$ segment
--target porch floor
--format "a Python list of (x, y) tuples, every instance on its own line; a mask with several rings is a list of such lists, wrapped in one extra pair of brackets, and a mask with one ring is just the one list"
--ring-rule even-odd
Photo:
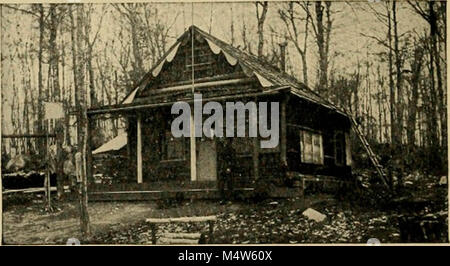
[[(106, 184), (91, 184), (88, 189), (89, 201), (124, 200), (152, 200), (164, 198), (176, 198), (181, 192), (185, 199), (215, 199), (220, 197), (216, 182), (201, 182), (181, 181), (172, 180), (168, 181), (145, 182), (140, 184), (136, 183)], [(234, 191), (241, 191), (244, 193), (251, 193), (254, 189), (251, 187), (236, 187)]]
[[(220, 194), (217, 186), (217, 182), (206, 182), (176, 181), (172, 180), (170, 181), (164, 181), (144, 183), (139, 184), (135, 183), (109, 184), (91, 184), (88, 188), (89, 201), (104, 201), (127, 200), (154, 200), (164, 198), (175, 198), (180, 196), (180, 192), (183, 199), (220, 199)], [(299, 188), (277, 187), (271, 190), (270, 197), (278, 198), (283, 197), (293, 197), (300, 196), (301, 192)], [(248, 198), (252, 196), (254, 189), (250, 184), (240, 185), (236, 184), (234, 191), (238, 191), (241, 197)]]

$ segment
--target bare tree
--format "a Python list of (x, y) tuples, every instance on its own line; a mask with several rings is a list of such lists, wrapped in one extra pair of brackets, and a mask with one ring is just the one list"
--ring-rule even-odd
[(411, 89), (411, 96), (408, 104), (408, 108), (407, 131), (407, 137), (409, 149), (412, 153), (416, 142), (415, 136), (416, 134), (417, 114), (417, 108), (419, 97), (419, 90), (421, 82), (421, 74), (423, 65), (424, 53), (424, 49), (420, 41), (415, 41), (415, 47), (413, 57), (410, 64), (411, 68), (411, 74), (409, 79), (407, 80)]
[(266, 1), (262, 2), (255, 2), (256, 11), (257, 23), (258, 44), (258, 56), (261, 57), (263, 56), (264, 40), (264, 23), (266, 18), (268, 7), (268, 3), (269, 2)]
[[(441, 133), (441, 140), (440, 145), (444, 148), (447, 144), (447, 116), (445, 98), (446, 89), (443, 80), (441, 61), (442, 61), (439, 49), (440, 43), (444, 43), (444, 48), (446, 43), (446, 37), (445, 39), (446, 32), (445, 7), (446, 3), (436, 3), (433, 1), (429, 1), (424, 3), (418, 2), (409, 2), (410, 6), (429, 24), (430, 30), (430, 64), (429, 68), (431, 79), (432, 90), (437, 90), (436, 102), (440, 117)], [(431, 100), (433, 100), (435, 96), (432, 97)]]
[[(310, 2), (290, 2), (287, 4), (287, 8), (279, 10), (279, 14), (285, 25), (288, 34), (288, 38), (294, 45), (301, 58), (302, 66), (303, 79), (303, 83), (308, 86), (308, 77), (307, 54), (307, 45), (309, 32), (310, 16), (300, 17), (299, 12), (295, 10), (295, 6), (299, 6), (303, 8), (303, 10), (309, 10)], [(299, 29), (300, 23), (304, 23), (303, 32), (303, 37), (301, 41), (300, 36), (301, 32), (302, 33)]]
[(329, 54), (330, 40), (333, 22), (331, 15), (331, 2), (327, 1), (323, 3), (322, 1), (318, 1), (314, 3), (314, 16), (308, 4), (303, 6), (310, 20), (318, 50), (319, 60), (318, 76), (317, 91), (322, 94), (327, 93), (328, 78), (329, 64)]

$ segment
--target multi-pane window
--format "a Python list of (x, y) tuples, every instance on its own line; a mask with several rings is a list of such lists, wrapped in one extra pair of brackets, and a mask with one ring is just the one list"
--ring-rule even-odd
[(323, 140), (321, 134), (305, 130), (300, 130), (300, 142), (301, 158), (301, 162), (305, 163), (318, 164), (324, 164), (323, 145)]

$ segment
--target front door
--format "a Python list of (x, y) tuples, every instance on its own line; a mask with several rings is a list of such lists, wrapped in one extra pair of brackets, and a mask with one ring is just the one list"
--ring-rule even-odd
[(215, 139), (204, 138), (204, 139), (197, 141), (197, 181), (217, 181), (217, 159), (216, 144)]

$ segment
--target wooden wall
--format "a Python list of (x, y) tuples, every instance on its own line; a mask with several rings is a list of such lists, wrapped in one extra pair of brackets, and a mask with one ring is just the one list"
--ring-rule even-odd
[[(305, 174), (311, 174), (326, 175), (344, 177), (349, 176), (351, 172), (351, 167), (344, 164), (339, 166), (333, 158), (335, 152), (334, 141), (333, 143), (334, 134), (338, 131), (350, 133), (350, 121), (338, 113), (332, 112), (324, 107), (320, 107), (297, 97), (290, 97), (288, 107), (287, 123), (288, 123), (287, 139), (288, 153), (287, 151), (288, 162), (290, 170), (299, 172)], [(303, 128), (308, 129), (318, 132), (322, 135), (324, 154), (324, 165), (319, 165), (302, 162), (300, 154), (300, 137), (299, 130)], [(345, 148), (344, 150), (344, 159), (345, 157)]]
[[(351, 173), (351, 168), (345, 164), (338, 166), (333, 158), (325, 157), (323, 165), (301, 162), (299, 129), (309, 129), (322, 133), (324, 153), (328, 156), (333, 156), (335, 151), (333, 140), (336, 131), (349, 132), (350, 126), (349, 121), (343, 116), (305, 101), (296, 97), (290, 96), (287, 108), (287, 158), (289, 170), (307, 174), (329, 175), (345, 177)], [(163, 149), (166, 129), (170, 131), (170, 122), (176, 117), (170, 114), (170, 107), (165, 107), (142, 112), (143, 168), (143, 176), (144, 182), (167, 179), (168, 180), (190, 181), (190, 165), (189, 138), (183, 138), (184, 157), (180, 160), (165, 160)], [(260, 177), (269, 179), (280, 176), (281, 159), (280, 146), (281, 140), (275, 149), (259, 149)], [(237, 154), (236, 166), (239, 183), (247, 183), (253, 176), (251, 149), (251, 142), (241, 139), (235, 141), (235, 148), (241, 150), (249, 151)], [(130, 117), (129, 135), (130, 139), (130, 165), (134, 166), (129, 171), (135, 173), (131, 179), (136, 180), (136, 121), (135, 117)], [(279, 101), (281, 96), (273, 96), (269, 98), (261, 98), (260, 101)], [(245, 149), (243, 145), (250, 145)]]

